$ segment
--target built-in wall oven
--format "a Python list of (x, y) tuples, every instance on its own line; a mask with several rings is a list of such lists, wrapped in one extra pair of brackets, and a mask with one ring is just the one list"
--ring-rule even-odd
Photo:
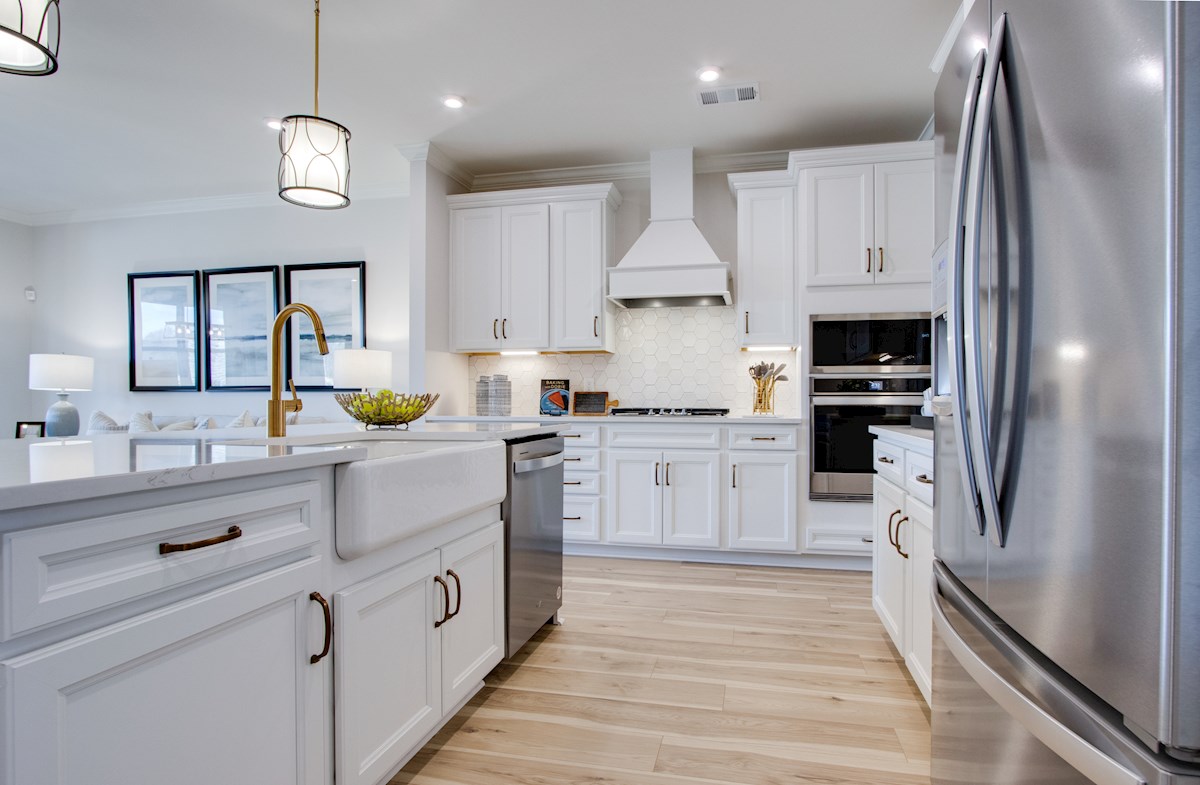
[(929, 313), (889, 313), (824, 315), (812, 316), (810, 352), (810, 499), (826, 501), (869, 501), (872, 497), (874, 466), (872, 425), (909, 425), (911, 415), (920, 414), (924, 390), (930, 386), (931, 321)]

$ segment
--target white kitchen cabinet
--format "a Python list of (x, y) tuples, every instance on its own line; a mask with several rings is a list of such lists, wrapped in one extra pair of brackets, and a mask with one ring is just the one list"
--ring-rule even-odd
[(933, 546), (932, 509), (909, 495), (905, 511), (910, 521), (902, 527), (901, 536), (903, 545), (910, 554), (909, 565), (909, 593), (906, 617), (908, 621), (908, 633), (904, 653), (906, 666), (929, 702), (932, 670), (933, 632), (932, 604), (930, 597), (930, 588), (933, 578), (934, 551)]
[(243, 782), (325, 783), (327, 779), (325, 756), (326, 662), (309, 662), (320, 647), (323, 614), (309, 596), (321, 579), (320, 558), (313, 557), (34, 651), (0, 663), (5, 716), (15, 719), (7, 729), (0, 767), (0, 781), (8, 785), (115, 785), (129, 783), (177, 783), (184, 785)]
[(741, 346), (797, 346), (795, 230), (795, 188), (790, 185), (775, 187), (737, 189), (738, 250), (737, 277), (737, 308)]
[(908, 598), (906, 557), (896, 543), (894, 533), (897, 521), (904, 516), (905, 496), (902, 490), (883, 479), (876, 477), (874, 484), (873, 516), (874, 526), (872, 593), (872, 602), (878, 616), (900, 652), (906, 651), (905, 631), (906, 605)]
[(797, 545), (797, 457), (795, 453), (773, 452), (768, 449), (760, 452), (741, 451), (731, 452), (729, 456), (729, 547), (735, 549), (795, 552)]
[(337, 782), (354, 785), (374, 785), (401, 763), (481, 681), (504, 656), (503, 522), (498, 522), (336, 593), (335, 699), (337, 704)]
[(611, 490), (606, 541), (616, 543), (702, 547), (720, 547), (720, 488), (719, 479), (720, 453), (709, 451), (658, 451), (621, 449), (608, 452), (608, 473)]
[(448, 196), (450, 208), (450, 316), (452, 348), (458, 352), (613, 350), (612, 308), (604, 296), (604, 273), (612, 253), (615, 224), (613, 214), (621, 198), (611, 183)]
[(931, 277), (930, 257), (933, 247), (933, 159), (919, 159), (808, 168), (803, 174), (802, 250), (807, 272), (806, 286), (831, 286), (928, 282)]

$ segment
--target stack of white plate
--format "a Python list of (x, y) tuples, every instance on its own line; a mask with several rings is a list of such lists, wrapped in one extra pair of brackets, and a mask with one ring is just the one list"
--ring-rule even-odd
[(477, 379), (476, 386), (476, 414), (479, 416), (488, 416), (490, 413), (490, 393), (492, 381), (492, 377), (488, 376), (481, 376)]

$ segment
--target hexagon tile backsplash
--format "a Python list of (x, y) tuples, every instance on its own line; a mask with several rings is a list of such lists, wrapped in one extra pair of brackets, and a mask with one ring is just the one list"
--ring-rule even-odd
[[(469, 360), (471, 386), (482, 375), (507, 374), (512, 382), (512, 415), (537, 415), (541, 379), (570, 379), (571, 390), (605, 390), (623, 406), (646, 406), (663, 407), (700, 406), (729, 408), (732, 415), (748, 415), (752, 412), (754, 385), (747, 368), (762, 361), (787, 364), (788, 381), (777, 388), (775, 412), (780, 417), (798, 417), (799, 381), (796, 352), (743, 352), (739, 350), (735, 310), (728, 307), (621, 310), (616, 317), (617, 340), (615, 354), (570, 354), (527, 356), (472, 356)], [(476, 414), (472, 394), (470, 414)]]

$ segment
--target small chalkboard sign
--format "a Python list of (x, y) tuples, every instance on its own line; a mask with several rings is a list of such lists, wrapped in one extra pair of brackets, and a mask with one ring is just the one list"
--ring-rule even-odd
[(603, 416), (607, 414), (609, 400), (607, 391), (578, 391), (574, 394), (573, 405), (573, 414), (579, 416)]

